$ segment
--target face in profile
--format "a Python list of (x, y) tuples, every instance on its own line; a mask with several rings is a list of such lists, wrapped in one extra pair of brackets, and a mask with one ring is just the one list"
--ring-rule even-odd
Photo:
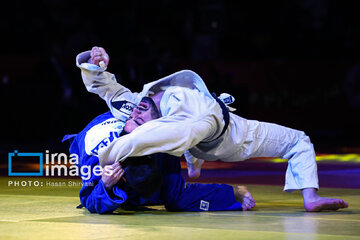
[(147, 122), (157, 118), (161, 117), (161, 113), (159, 111), (157, 107), (152, 99), (148, 97), (144, 97), (141, 101), (139, 105), (135, 108), (134, 109), (126, 123), (124, 129), (125, 132), (129, 133), (133, 131), (136, 128)]

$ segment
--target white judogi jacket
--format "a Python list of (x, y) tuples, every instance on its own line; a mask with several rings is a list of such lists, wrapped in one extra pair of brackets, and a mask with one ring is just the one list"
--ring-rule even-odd
[[(77, 55), (77, 66), (81, 68), (83, 80), (89, 92), (96, 93), (105, 100), (116, 118), (126, 121), (130, 115), (132, 110), (126, 110), (139, 104), (142, 98), (150, 93), (154, 93), (165, 90), (160, 103), (160, 110), (163, 117), (137, 127), (132, 133), (124, 136), (112, 143), (112, 146), (99, 150), (99, 156), (102, 164), (108, 164), (116, 160), (122, 161), (131, 156), (141, 156), (161, 152), (181, 157), (188, 148), (195, 157), (207, 160), (216, 160), (220, 158), (224, 161), (235, 151), (233, 147), (235, 143), (241, 145), (247, 128), (246, 120), (230, 113), (230, 123), (228, 128), (235, 127), (232, 131), (227, 130), (221, 137), (220, 135), (225, 125), (221, 107), (211, 95), (202, 79), (195, 72), (188, 70), (180, 71), (158, 80), (144, 85), (142, 92), (138, 93), (133, 93), (128, 89), (116, 82), (114, 75), (92, 64), (85, 64), (91, 55), (88, 51)], [(124, 101), (119, 110), (114, 107), (114, 102)], [(233, 116), (237, 118), (236, 125), (232, 120)], [(230, 132), (237, 135), (229, 138)]]
[(139, 104), (142, 98), (152, 92), (165, 91), (160, 102), (160, 110), (163, 117), (148, 122), (136, 128), (132, 133), (120, 137), (98, 151), (101, 165), (111, 164), (115, 161), (122, 161), (131, 156), (141, 156), (161, 152), (177, 156), (181, 156), (188, 149), (193, 156), (209, 161), (220, 159), (224, 161), (239, 161), (256, 157), (277, 157), (285, 159), (289, 159), (284, 190), (289, 191), (311, 187), (318, 188), (318, 182), (315, 152), (308, 136), (304, 132), (284, 127), (276, 124), (260, 122), (253, 120), (247, 120), (231, 113), (229, 125), (225, 132), (221, 135), (225, 124), (223, 118), (221, 107), (211, 95), (200, 77), (195, 73), (189, 70), (184, 70), (145, 85), (141, 93), (133, 93), (128, 89), (116, 82), (114, 75), (95, 65), (86, 63), (90, 56), (90, 51), (77, 55), (77, 66), (81, 67), (83, 80), (89, 92), (96, 93), (106, 101), (114, 116), (122, 121), (126, 121), (132, 112), (132, 108)]

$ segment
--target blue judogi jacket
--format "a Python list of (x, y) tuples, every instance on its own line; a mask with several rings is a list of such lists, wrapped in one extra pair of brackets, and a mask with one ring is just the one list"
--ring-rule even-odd
[[(162, 201), (159, 200), (159, 191), (149, 199), (142, 198), (121, 179), (116, 185), (114, 185), (111, 192), (107, 191), (101, 179), (101, 176), (97, 176), (93, 174), (89, 174), (91, 178), (82, 180), (83, 184), (79, 194), (81, 203), (84, 206), (92, 213), (104, 213), (111, 212), (117, 209), (120, 205), (124, 204), (132, 206), (162, 204)], [(86, 126), (80, 133), (75, 136), (69, 136), (64, 138), (65, 140), (74, 137), (71, 144), (70, 149), (71, 154), (76, 153), (79, 157), (79, 167), (84, 166), (90, 166), (92, 170), (95, 166), (99, 165), (99, 158), (95, 155), (90, 155), (85, 145), (87, 141), (85, 140), (89, 130), (98, 125), (105, 124), (107, 120), (115, 121), (113, 116), (109, 111), (97, 117)], [(118, 133), (109, 132), (110, 142), (112, 137), (117, 134), (119, 138), (121, 130), (120, 128)], [(95, 148), (91, 150), (92, 153), (96, 152), (96, 145)]]

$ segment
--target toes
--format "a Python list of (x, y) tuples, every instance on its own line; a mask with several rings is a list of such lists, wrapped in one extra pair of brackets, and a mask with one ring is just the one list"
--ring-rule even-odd
[(243, 203), (242, 204), (243, 211), (249, 210), (250, 209), (254, 207), (256, 205), (248, 199), (244, 199)]
[(345, 200), (339, 199), (335, 199), (338, 200), (338, 204), (339, 206), (337, 207), (342, 208), (347, 208), (348, 206), (347, 202), (343, 201)]

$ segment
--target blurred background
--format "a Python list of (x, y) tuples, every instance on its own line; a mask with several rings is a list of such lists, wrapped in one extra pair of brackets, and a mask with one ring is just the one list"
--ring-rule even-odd
[(94, 46), (103, 46), (111, 56), (108, 70), (116, 75), (118, 81), (134, 91), (141, 91), (142, 85), (182, 69), (193, 69), (203, 78), (210, 90), (217, 93), (228, 92), (237, 99), (232, 106), (237, 108), (236, 114), (246, 118), (277, 123), (305, 131), (311, 138), (318, 152), (359, 152), (360, 66), (360, 1), (312, 0), (253, 1), (187, 0), (177, 1), (163, 0), (143, 1), (139, 0), (127, 1), (112, 0), (94, 1), (39, 0), (35, 1), (8, 1), (2, 8), (1, 20), (0, 89), (1, 115), (1, 127), (0, 149), (3, 163), (7, 161), (7, 153), (16, 149), (20, 151), (66, 151), (69, 145), (60, 143), (64, 134), (80, 132), (95, 116), (107, 111), (106, 103), (93, 94), (87, 93), (80, 76), (80, 71), (75, 65), (75, 58), (77, 54)]

